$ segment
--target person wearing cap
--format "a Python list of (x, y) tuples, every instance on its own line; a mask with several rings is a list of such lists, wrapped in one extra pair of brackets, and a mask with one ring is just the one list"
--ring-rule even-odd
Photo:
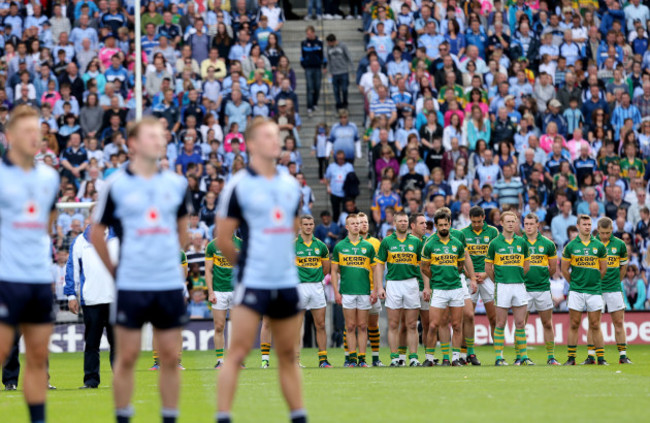
[(542, 132), (546, 133), (546, 129), (547, 125), (551, 122), (555, 122), (557, 126), (559, 134), (566, 138), (567, 134), (567, 123), (565, 118), (560, 112), (562, 105), (557, 99), (553, 99), (549, 101), (547, 110), (543, 117), (542, 126)]

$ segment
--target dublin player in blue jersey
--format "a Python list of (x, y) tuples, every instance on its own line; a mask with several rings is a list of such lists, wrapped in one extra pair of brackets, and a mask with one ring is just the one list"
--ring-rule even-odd
[(58, 174), (51, 168), (44, 165), (34, 165), (34, 156), (38, 152), (41, 138), (38, 112), (28, 106), (19, 106), (13, 112), (6, 126), (6, 135), (10, 148), (0, 163), (0, 243), (0, 363), (4, 363), (14, 343), (15, 331), (18, 327), (24, 336), (26, 357), (24, 371), (24, 397), (29, 409), (31, 423), (45, 423), (45, 404), (48, 381), (47, 365), (49, 340), (53, 326), (53, 282), (50, 270), (51, 243), (48, 234), (55, 217), (54, 210), (59, 182)]
[[(299, 211), (300, 193), (297, 181), (288, 174), (276, 172), (276, 161), (281, 151), (279, 128), (274, 122), (257, 117), (246, 130), (246, 141), (250, 156), (250, 166), (234, 175), (221, 194), (217, 214), (217, 224), (218, 228), (217, 245), (230, 263), (237, 263), (233, 278), (236, 283), (234, 294), (235, 307), (232, 311), (232, 326), (229, 353), (231, 358), (220, 371), (218, 382), (218, 423), (229, 423), (231, 409), (235, 394), (240, 366), (253, 346), (262, 316), (267, 316), (277, 355), (282, 391), (291, 411), (291, 421), (295, 423), (306, 422), (306, 414), (303, 408), (300, 372), (296, 358), (296, 340), (299, 334), (300, 310), (297, 287), (299, 282), (295, 259), (294, 239), (299, 225), (297, 217)], [(233, 234), (238, 227), (241, 231), (242, 245), (238, 254), (233, 241)]]
[[(151, 322), (159, 354), (160, 368), (159, 386), (162, 403), (162, 423), (174, 423), (178, 415), (180, 376), (177, 364), (182, 325), (186, 322), (186, 310), (183, 292), (184, 283), (177, 252), (187, 243), (187, 217), (191, 207), (186, 180), (171, 172), (158, 170), (157, 160), (164, 155), (165, 143), (163, 128), (157, 120), (147, 117), (132, 127), (129, 135), (131, 158), (127, 167), (113, 174), (102, 191), (93, 218), (92, 241), (98, 254), (108, 269), (115, 277), (117, 293), (112, 316), (115, 326), (116, 353), (113, 386), (117, 423), (128, 423), (134, 412), (130, 403), (134, 386), (134, 372), (141, 345), (141, 328), (145, 322)], [(110, 225), (120, 240), (120, 260), (117, 266), (110, 260), (103, 231)]]

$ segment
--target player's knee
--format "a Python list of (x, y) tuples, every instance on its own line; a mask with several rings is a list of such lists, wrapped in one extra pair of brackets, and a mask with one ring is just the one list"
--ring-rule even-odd
[(429, 332), (436, 333), (437, 333), (439, 329), (439, 325), (438, 322), (431, 321), (429, 324)]
[(543, 328), (547, 330), (552, 330), (553, 328), (552, 321), (549, 319), (543, 322)]
[(221, 335), (224, 333), (225, 327), (225, 323), (215, 323), (215, 333)]
[(388, 324), (389, 328), (389, 329), (394, 330), (399, 330), (399, 320), (389, 320)]
[(367, 331), (368, 326), (366, 322), (362, 322), (358, 324), (357, 327), (359, 331)]
[(600, 322), (596, 320), (594, 321), (590, 321), (589, 324), (589, 329), (593, 331), (600, 331)]
[(474, 319), (475, 321), (473, 309), (471, 310), (464, 309), (463, 316), (463, 322), (465, 323), (469, 323), (474, 324)]

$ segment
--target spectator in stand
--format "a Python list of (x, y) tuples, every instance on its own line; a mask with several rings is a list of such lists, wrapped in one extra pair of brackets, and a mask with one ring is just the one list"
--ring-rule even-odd
[(332, 207), (333, 220), (337, 222), (339, 217), (345, 196), (345, 193), (343, 188), (348, 174), (354, 172), (353, 166), (345, 161), (345, 152), (338, 150), (335, 155), (335, 162), (330, 164), (329, 165), (325, 173), (325, 180)]
[(577, 217), (572, 214), (572, 203), (566, 199), (562, 204), (561, 209), (561, 213), (554, 217), (551, 222), (551, 228), (553, 239), (557, 243), (558, 248), (562, 248), (569, 240), (568, 230), (570, 226), (575, 226), (577, 223)]
[(332, 220), (332, 216), (330, 212), (325, 210), (320, 213), (321, 223), (317, 225), (314, 231), (314, 236), (324, 242), (327, 246), (331, 251), (338, 240), (340, 232), (339, 226)]
[(329, 34), (326, 39), (327, 43), (326, 63), (332, 78), (332, 86), (337, 109), (348, 109), (348, 95), (349, 73), (353, 66), (353, 62), (348, 49), (346, 45), (338, 40), (334, 34)]
[(309, 118), (317, 107), (321, 88), (322, 70), (326, 67), (327, 61), (324, 55), (322, 42), (316, 36), (315, 28), (311, 25), (306, 28), (306, 39), (301, 42), (301, 66), (304, 68), (307, 87), (307, 110)]

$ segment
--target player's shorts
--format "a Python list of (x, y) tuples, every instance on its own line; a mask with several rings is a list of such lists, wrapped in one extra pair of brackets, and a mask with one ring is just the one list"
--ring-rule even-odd
[(528, 301), (528, 294), (525, 287), (525, 284), (512, 284), (498, 283), (496, 286), (495, 302), (497, 307), (509, 309), (509, 308), (514, 307), (526, 306)]
[(570, 291), (568, 297), (567, 303), (569, 310), (573, 310), (581, 312), (585, 311), (590, 312), (602, 311), (604, 304), (602, 295), (597, 294), (579, 293), (581, 292)]
[(415, 277), (410, 279), (397, 281), (387, 281), (386, 288), (386, 307), (393, 309), (420, 309), (420, 294), (418, 281)]
[(22, 323), (29, 324), (39, 324), (52, 323), (55, 319), (53, 304), (54, 299), (51, 284), (5, 282), (0, 280), (0, 322), (13, 327)]
[(479, 295), (482, 300), (484, 304), (485, 303), (493, 302), (494, 300), (495, 285), (493, 281), (486, 277), (483, 283), (477, 285), (478, 287), (477, 291), (473, 294), (471, 294), (471, 299), (474, 304), (478, 303)]
[(464, 300), (471, 300), (471, 294), (469, 290), (469, 288), (467, 284), (467, 280), (464, 274), (461, 274), (460, 277), (462, 288), (463, 289), (465, 293), (464, 296)]
[(342, 306), (344, 309), (348, 309), (371, 310), (370, 295), (354, 295), (342, 294)]
[(300, 313), (300, 299), (297, 287), (278, 289), (261, 289), (251, 288), (240, 284), (235, 288), (234, 295), (234, 304), (244, 306), (263, 316), (266, 316), (272, 319), (282, 319), (291, 317)]
[(528, 291), (528, 311), (533, 312), (537, 311), (537, 312), (550, 310), (554, 308), (552, 297), (550, 291)]
[(382, 309), (381, 300), (377, 299), (377, 301), (373, 304), (371, 304), (371, 306), (369, 314), (372, 315), (378, 315), (380, 314)]
[(431, 303), (431, 307), (442, 309), (446, 309), (448, 307), (463, 307), (465, 302), (465, 295), (467, 291), (463, 288), (458, 288), (456, 289), (446, 290), (438, 289), (434, 289), (432, 293)]
[(423, 295), (423, 291), (420, 291), (420, 310), (423, 311), (428, 311), (430, 307), (430, 301), (425, 301)]
[(212, 309), (217, 310), (228, 310), (232, 308), (233, 304), (233, 292), (221, 292), (215, 291), (214, 293), (216, 297), (216, 303), (212, 305)]
[(178, 290), (148, 291), (117, 290), (117, 298), (111, 308), (111, 321), (116, 325), (133, 329), (140, 329), (146, 322), (150, 322), (154, 328), (166, 330), (180, 327), (187, 323), (188, 319), (183, 290), (179, 288)]
[(298, 291), (300, 298), (300, 305), (303, 310), (321, 309), (327, 307), (323, 285), (321, 282), (315, 282), (313, 283), (300, 283), (298, 286)]
[(619, 292), (603, 292), (602, 296), (603, 302), (603, 312), (605, 312), (605, 307), (607, 312), (611, 313), (625, 309), (625, 304), (622, 292), (618, 291)]

